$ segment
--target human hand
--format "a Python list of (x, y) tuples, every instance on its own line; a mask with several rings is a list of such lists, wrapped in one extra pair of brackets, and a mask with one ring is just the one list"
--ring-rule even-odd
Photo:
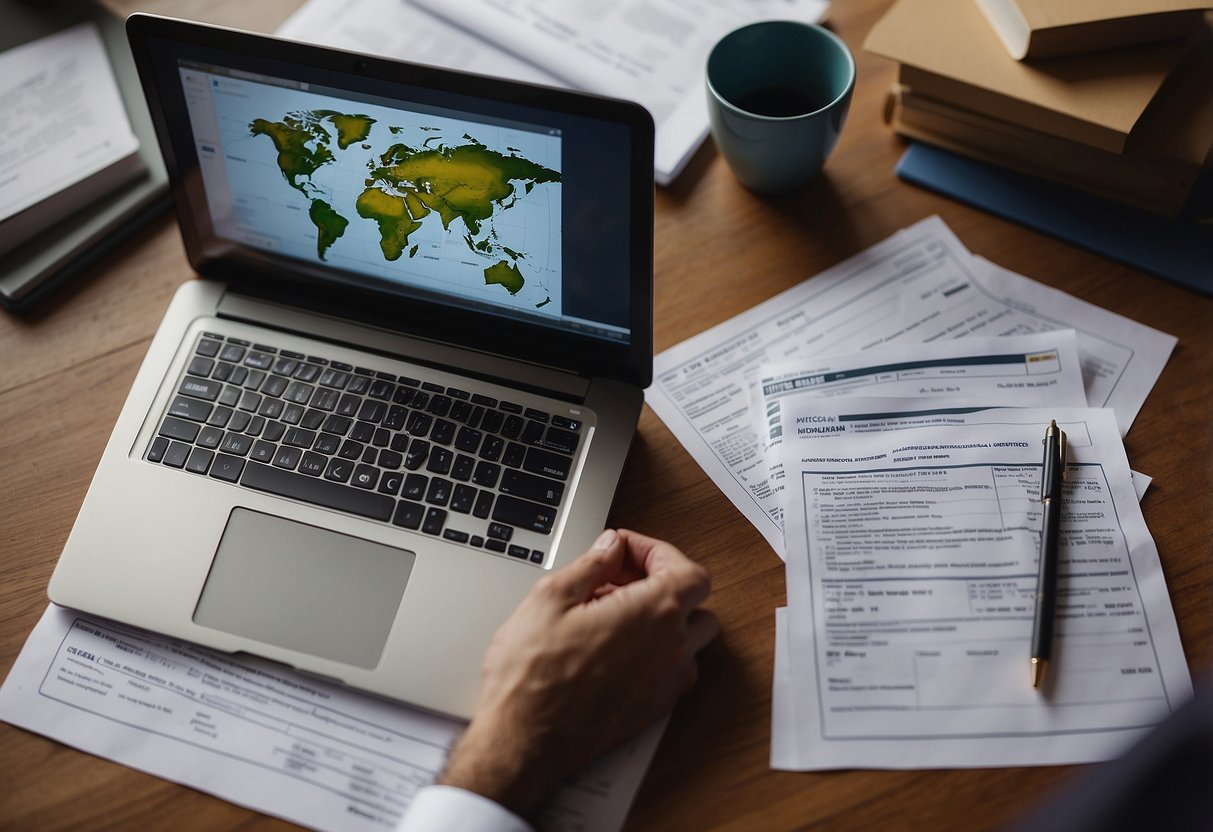
[(711, 591), (708, 574), (671, 544), (625, 530), (606, 530), (587, 553), (568, 566), (540, 580), (494, 636), (483, 665), (481, 694), (472, 722), (452, 752), (439, 782), (480, 793), (522, 816), (531, 812), (562, 779), (643, 729), (670, 708), (697, 681), (696, 653), (716, 636), (720, 625), (713, 614), (698, 607)]

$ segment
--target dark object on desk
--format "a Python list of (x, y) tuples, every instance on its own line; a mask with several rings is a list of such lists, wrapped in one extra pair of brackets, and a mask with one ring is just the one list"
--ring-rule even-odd
[(1179, 708), (1118, 759), (1095, 767), (1076, 783), (1011, 828), (1027, 832), (1135, 832), (1147, 830), (1213, 830), (1213, 693), (1207, 683), (1197, 686), (1194, 697)]
[(1066, 435), (1053, 420), (1045, 432), (1041, 485), (1042, 529), (1037, 590), (1030, 661), (1032, 687), (1039, 688), (1044, 680), (1051, 654), (1054, 632), (1062, 487), (1066, 461)]
[(1207, 177), (1198, 187), (1186, 212), (1178, 220), (1168, 220), (1150, 213), (1057, 184), (965, 158), (922, 144), (911, 144), (895, 169), (901, 179), (1082, 247), (1210, 296), (1213, 290), (1213, 227), (1192, 222), (1191, 209), (1213, 189), (1213, 182)]
[(54, 229), (41, 233), (0, 258), (0, 306), (19, 313), (30, 309), (73, 278), (83, 275), (103, 256), (111, 251), (169, 207), (166, 173), (120, 19), (92, 2), (50, 2), (37, 4), (0, 0), (0, 17), (5, 24), (0, 31), (0, 51), (24, 43), (87, 20), (97, 21), (131, 125), (140, 143), (138, 154), (148, 173), (92, 203)]

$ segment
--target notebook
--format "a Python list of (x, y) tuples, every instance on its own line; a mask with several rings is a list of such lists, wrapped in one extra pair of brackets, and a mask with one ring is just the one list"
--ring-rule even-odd
[(189, 262), (199, 277), (180, 286), (147, 352), (48, 587), (51, 601), (233, 653), (247, 653), (439, 712), (470, 717), (478, 691), (480, 663), (492, 634), (536, 580), (580, 555), (603, 529), (652, 372), (653, 124), (636, 104), (341, 52), (176, 20), (135, 14), (126, 27), (167, 170)]

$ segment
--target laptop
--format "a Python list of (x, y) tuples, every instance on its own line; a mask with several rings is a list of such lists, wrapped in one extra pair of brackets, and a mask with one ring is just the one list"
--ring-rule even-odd
[(139, 369), (48, 588), (52, 602), (232, 653), (246, 653), (444, 714), (470, 717), (478, 694), (480, 664), (492, 634), (536, 581), (584, 552), (604, 526), (652, 372), (653, 123), (636, 104), (298, 44), (238, 31), (136, 14), (126, 26), (165, 162), (189, 262), (199, 276), (178, 289)]

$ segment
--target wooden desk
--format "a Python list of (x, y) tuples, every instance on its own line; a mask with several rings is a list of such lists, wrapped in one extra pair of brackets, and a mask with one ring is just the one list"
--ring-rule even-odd
[[(882, 0), (837, 0), (832, 25), (857, 54), (859, 79), (848, 124), (823, 177), (801, 195), (761, 200), (739, 186), (709, 146), (675, 188), (656, 194), (656, 348), (660, 351), (781, 291), (925, 216), (940, 213), (969, 248), (1001, 265), (1180, 337), (1178, 346), (1126, 441), (1132, 466), (1156, 478), (1142, 505), (1162, 558), (1187, 658), (1196, 676), (1213, 669), (1213, 300), (901, 183), (892, 172), (902, 146), (882, 124), (880, 114), (894, 66), (861, 52), (862, 39), (887, 3)], [(613, 523), (670, 538), (705, 565), (715, 577), (712, 605), (724, 623), (723, 637), (702, 657), (700, 685), (678, 707), (629, 819), (629, 829), (995, 829), (1077, 773), (1077, 769), (1039, 768), (949, 771), (786, 773), (768, 769), (774, 609), (785, 603), (783, 564), (695, 464), (658, 419), (646, 409), (613, 513)], [(173, 221), (165, 218), (106, 264), (95, 277), (29, 320), (0, 317), (0, 670), (6, 673), (46, 605), (45, 587), (133, 377), (174, 288), (191, 276)], [(290, 825), (0, 724), (0, 829), (274, 829)], [(271, 32), (299, 0), (265, 2), (165, 0), (158, 3), (115, 2), (123, 11), (143, 8)]]

